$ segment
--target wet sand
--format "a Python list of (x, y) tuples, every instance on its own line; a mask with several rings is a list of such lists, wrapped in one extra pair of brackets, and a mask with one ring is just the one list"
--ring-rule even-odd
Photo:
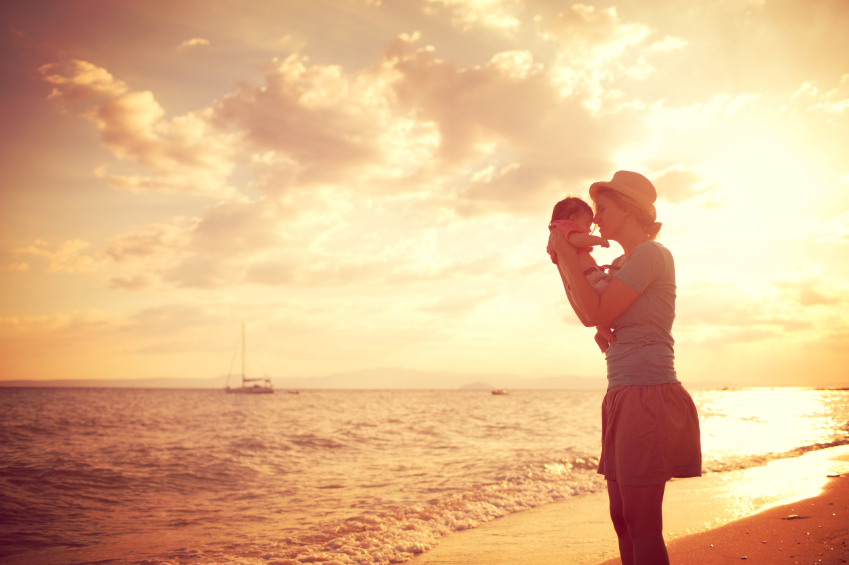
[[(849, 556), (845, 540), (849, 537), (849, 445), (807, 453), (801, 457), (776, 461), (762, 467), (707, 475), (696, 479), (674, 480), (668, 483), (664, 504), (664, 530), (672, 565), (689, 565), (731, 563), (847, 563)], [(411, 565), (553, 565), (558, 564), (611, 565), (619, 563), (616, 537), (608, 518), (606, 493), (596, 493), (505, 516), (476, 528), (444, 537), (432, 550), (413, 559)], [(842, 474), (839, 478), (829, 478), (828, 474)], [(793, 514), (801, 518), (781, 520)]]
[[(781, 564), (841, 564), (849, 562), (849, 547), (846, 542), (849, 537), (849, 474), (830, 479), (819, 496), (770, 509), (750, 517), (733, 522), (717, 529), (673, 540), (669, 545), (670, 564), (707, 565), (726, 563)], [(606, 560), (605, 565), (620, 564), (620, 559)]]

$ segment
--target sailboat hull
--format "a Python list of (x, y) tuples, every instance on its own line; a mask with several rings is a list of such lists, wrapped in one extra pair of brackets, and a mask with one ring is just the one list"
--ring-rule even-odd
[(240, 394), (270, 394), (274, 392), (273, 388), (256, 385), (250, 387), (232, 388), (226, 388), (225, 392), (229, 393)]

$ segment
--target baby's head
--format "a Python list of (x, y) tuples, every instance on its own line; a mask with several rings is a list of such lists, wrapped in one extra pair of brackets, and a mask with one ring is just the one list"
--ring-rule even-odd
[(585, 226), (588, 233), (592, 225), (593, 211), (589, 204), (577, 197), (567, 197), (557, 203), (554, 207), (551, 221), (564, 220), (568, 220)]

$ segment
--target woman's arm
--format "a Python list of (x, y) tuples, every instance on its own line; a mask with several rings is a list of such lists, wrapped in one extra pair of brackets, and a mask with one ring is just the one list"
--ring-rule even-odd
[(581, 322), (584, 326), (589, 327), (590, 325), (586, 320), (583, 314), (574, 302), (566, 277), (558, 264), (558, 271), (562, 280), (567, 297), (571, 307), (578, 317)]
[[(609, 326), (597, 326), (594, 338), (602, 353), (605, 353), (609, 346), (616, 341), (615, 336)], [(567, 297), (572, 308), (583, 325), (587, 328), (591, 326), (573, 300), (568, 283), (558, 264), (558, 271), (561, 277)]]
[(640, 294), (615, 277), (600, 296), (587, 280), (579, 266), (576, 248), (567, 242), (557, 230), (551, 230), (551, 243), (556, 253), (561, 273), (564, 277), (564, 283), (571, 289), (570, 298), (570, 303), (585, 326), (611, 326), (613, 321), (623, 313)]

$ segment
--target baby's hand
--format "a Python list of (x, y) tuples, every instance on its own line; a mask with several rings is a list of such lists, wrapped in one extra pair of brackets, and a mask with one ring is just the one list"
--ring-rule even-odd
[(617, 342), (615, 336), (611, 328), (600, 326), (596, 326), (597, 331), (594, 338), (603, 353), (605, 353), (610, 344)]
[(609, 248), (610, 245), (608, 240), (603, 238), (601, 238), (601, 241), (600, 246), (607, 248)]

